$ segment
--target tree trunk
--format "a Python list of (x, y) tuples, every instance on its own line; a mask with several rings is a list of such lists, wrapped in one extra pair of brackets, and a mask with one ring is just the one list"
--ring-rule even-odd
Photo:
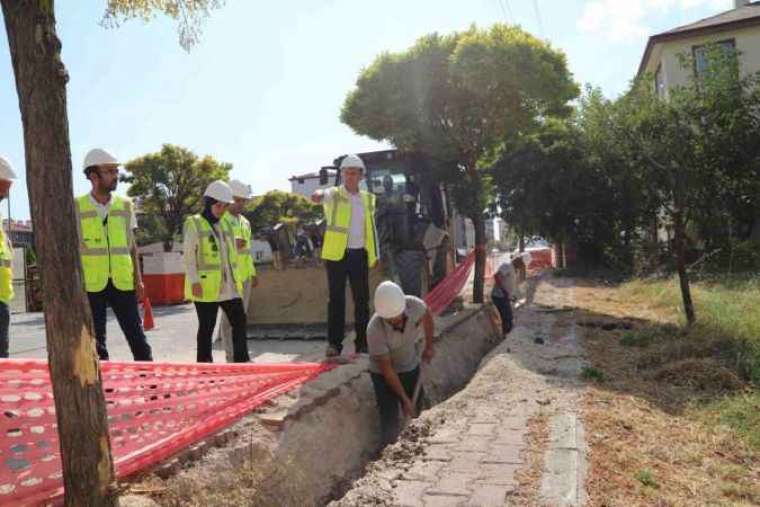
[(110, 506), (116, 504), (111, 486), (114, 476), (101, 376), (95, 346), (91, 315), (83, 289), (76, 227), (65, 87), (68, 77), (60, 58), (60, 42), (56, 34), (53, 0), (1, 0), (16, 83), (24, 132), (27, 182), (43, 289), (48, 357), (56, 410), (65, 492), (65, 506)]
[(681, 214), (679, 212), (674, 214), (674, 223), (675, 243), (677, 262), (677, 267), (683, 304), (688, 326), (694, 324), (696, 320), (696, 317), (690, 291), (690, 286), (686, 264), (686, 255), (685, 228)]
[(485, 221), (481, 213), (472, 217), (475, 233), (475, 269), (473, 293), (473, 303), (480, 304), (484, 303), (484, 282), (486, 254), (485, 248), (486, 246)]
[(520, 253), (524, 253), (525, 251), (525, 236), (521, 233), (519, 237), (518, 247)]

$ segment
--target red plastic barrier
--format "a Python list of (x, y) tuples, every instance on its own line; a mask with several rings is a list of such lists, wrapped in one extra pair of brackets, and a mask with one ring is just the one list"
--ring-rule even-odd
[(544, 248), (542, 249), (532, 249), (527, 252), (531, 255), (531, 260), (528, 266), (528, 271), (533, 272), (539, 271), (543, 269), (554, 267), (553, 257), (551, 248)]
[[(182, 449), (227, 426), (268, 400), (299, 385), (334, 367), (326, 364), (213, 364), (101, 362), (112, 448), (117, 476), (123, 477), (156, 464)], [(2, 359), (0, 366), (0, 506), (36, 505), (63, 494), (59, 447), (52, 390), (47, 362), (39, 360), (14, 360)]]
[(143, 280), (145, 287), (146, 294), (155, 305), (169, 305), (180, 304), (185, 301), (184, 286), (184, 274), (143, 274)]
[(453, 272), (449, 274), (425, 296), (425, 301), (433, 314), (437, 315), (444, 311), (453, 301), (462, 290), (468, 279), (475, 260), (475, 255), (473, 251), (459, 264)]

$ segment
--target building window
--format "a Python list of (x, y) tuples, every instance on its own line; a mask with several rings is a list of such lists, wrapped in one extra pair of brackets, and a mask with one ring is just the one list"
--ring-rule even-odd
[(694, 68), (697, 78), (701, 79), (709, 69), (709, 61), (711, 52), (718, 48), (727, 57), (736, 56), (735, 41), (734, 39), (730, 39), (710, 44), (698, 46), (694, 46), (692, 49), (694, 60)]
[(663, 72), (662, 63), (660, 63), (657, 68), (655, 75), (655, 92), (660, 98), (664, 98), (665, 94), (665, 86)]

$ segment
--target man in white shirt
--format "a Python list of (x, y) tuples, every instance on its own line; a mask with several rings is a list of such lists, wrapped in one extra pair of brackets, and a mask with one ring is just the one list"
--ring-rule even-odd
[(137, 224), (134, 207), (129, 199), (113, 194), (117, 187), (119, 175), (119, 163), (114, 156), (102, 149), (93, 149), (85, 156), (84, 171), (92, 186), (91, 192), (77, 198), (78, 228), (80, 249), (85, 285), (92, 313), (96, 338), (96, 349), (101, 360), (109, 359), (106, 343), (106, 306), (111, 307), (126, 338), (135, 361), (152, 361), (152, 351), (144, 333), (138, 307), (138, 300), (142, 299), (144, 291), (134, 234)]
[(361, 158), (355, 155), (347, 155), (341, 162), (341, 173), (343, 185), (316, 191), (312, 196), (312, 202), (323, 204), (327, 226), (321, 252), (326, 267), (329, 290), (328, 315), (328, 347), (325, 356), (333, 357), (341, 354), (345, 330), (345, 288), (347, 278), (351, 286), (355, 310), (355, 350), (359, 353), (367, 353), (366, 327), (369, 321), (369, 271), (376, 263), (378, 258), (377, 237), (374, 214), (375, 196), (359, 189), (359, 184), (366, 168)]

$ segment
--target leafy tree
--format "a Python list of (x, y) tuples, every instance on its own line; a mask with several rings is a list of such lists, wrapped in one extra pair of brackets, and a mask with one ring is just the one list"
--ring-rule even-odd
[[(756, 112), (760, 107), (760, 89), (757, 75), (740, 76), (738, 55), (715, 48), (708, 51), (709, 68), (702, 75), (693, 77), (687, 85), (670, 90), (666, 98), (658, 96), (650, 78), (636, 83), (630, 92), (620, 100), (614, 126), (614, 132), (631, 166), (640, 171), (647, 186), (647, 194), (652, 197), (666, 224), (671, 225), (674, 233), (673, 247), (687, 322), (692, 325), (697, 319), (691, 297), (687, 265), (695, 237), (688, 231), (705, 229), (704, 224), (715, 223), (715, 217), (735, 215), (741, 207), (747, 210), (757, 209), (757, 170), (760, 153), (756, 140), (760, 131)], [(690, 60), (684, 56), (682, 64), (689, 69), (693, 68)]]
[[(92, 319), (83, 288), (78, 243), (72, 240), (77, 234), (72, 182), (72, 169), (66, 99), (67, 71), (61, 59), (61, 43), (56, 33), (55, 0), (0, 0), (7, 34), (24, 132), (27, 182), (43, 287), (48, 357), (54, 396), (65, 492), (65, 506), (114, 506), (116, 499), (112, 485), (114, 476), (99, 363), (95, 352)], [(139, 13), (163, 12), (178, 20), (182, 38), (184, 27), (196, 26), (208, 7), (218, 3), (213, 0), (109, 0), (108, 6), (116, 17)]]
[(541, 118), (568, 115), (571, 110), (567, 103), (578, 95), (578, 88), (568, 71), (564, 54), (517, 27), (497, 24), (485, 31), (474, 26), (468, 30), (447, 35), (431, 34), (421, 38), (406, 52), (381, 54), (359, 77), (355, 89), (347, 96), (340, 118), (356, 132), (374, 139), (388, 141), (401, 150), (425, 153), (434, 160), (438, 178), (451, 184), (457, 208), (474, 221), (476, 238), (476, 264), (474, 300), (482, 303), (485, 259), (485, 231), (484, 212), (491, 198), (492, 184), (483, 170), (498, 157), (506, 140), (535, 126)]
[(316, 221), (322, 219), (322, 208), (301, 195), (277, 190), (273, 190), (261, 196), (254, 198), (246, 214), (251, 223), (253, 232), (269, 229), (279, 223), (294, 224), (301, 224)]
[(163, 242), (165, 251), (171, 251), (175, 239), (181, 232), (183, 221), (189, 215), (202, 211), (202, 193), (208, 184), (217, 179), (226, 180), (233, 165), (219, 162), (209, 156), (201, 158), (188, 149), (166, 143), (159, 152), (148, 154), (129, 162), (125, 166), (127, 173), (121, 179), (131, 185), (127, 194), (137, 199), (144, 214), (152, 219), (148, 221), (150, 235), (140, 239), (147, 242), (159, 240)]

